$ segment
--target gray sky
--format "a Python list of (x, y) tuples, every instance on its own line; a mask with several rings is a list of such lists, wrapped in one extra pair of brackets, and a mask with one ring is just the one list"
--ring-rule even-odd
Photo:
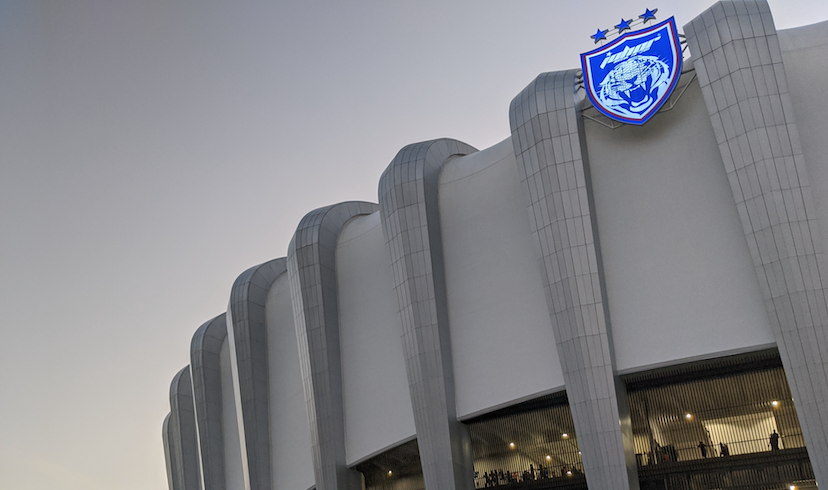
[[(625, 0), (383, 1), (122, 0), (0, 1), (0, 318), (0, 489), (147, 490), (167, 487), (160, 427), (169, 408), (168, 387), (174, 373), (186, 364), (193, 330), (225, 309), (233, 279), (248, 267), (286, 254), (287, 244), (301, 216), (317, 207), (349, 199), (376, 201), (377, 178), (398, 150), (408, 143), (449, 136), (483, 149), (508, 136), (508, 102), (540, 72), (577, 67), (579, 53), (593, 48), (589, 34), (656, 7), (659, 20), (674, 14), (680, 27), (711, 4), (711, 0), (647, 4)], [(771, 0), (779, 29), (828, 20), (826, 0)]]

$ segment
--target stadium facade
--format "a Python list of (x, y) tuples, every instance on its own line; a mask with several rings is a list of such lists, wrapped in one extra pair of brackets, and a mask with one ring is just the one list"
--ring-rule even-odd
[(360, 489), (585, 488), (598, 489), (807, 488), (828, 480), (828, 155), (828, 22), (777, 32), (765, 0), (720, 1), (684, 27), (686, 60), (675, 90), (653, 119), (642, 126), (615, 122), (594, 108), (586, 96), (581, 69), (541, 74), (515, 97), (509, 109), (511, 136), (484, 151), (450, 138), (417, 143), (402, 148), (379, 179), (379, 203), (345, 202), (310, 211), (300, 222), (285, 256), (245, 270), (233, 284), (227, 312), (201, 325), (191, 341), (191, 363), (175, 376), (163, 436), (170, 490), (356, 490)]

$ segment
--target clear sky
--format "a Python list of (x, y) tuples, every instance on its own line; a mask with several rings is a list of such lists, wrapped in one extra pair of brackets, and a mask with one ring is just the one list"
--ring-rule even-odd
[[(711, 4), (711, 0), (674, 1), (650, 4), (620, 0), (583, 1), (529, 0), (476, 1), (399, 0), (303, 1), (207, 0), (0, 0), (0, 319), (0, 488), (12, 490), (160, 490), (167, 487), (160, 426), (169, 408), (168, 389), (172, 376), (187, 363), (193, 330), (225, 309), (234, 278), (248, 267), (286, 254), (287, 245), (301, 216), (316, 207), (352, 199), (375, 201), (379, 174), (404, 144), (440, 137), (454, 137), (482, 149), (508, 137), (508, 102), (540, 72), (577, 67), (579, 53), (594, 47), (588, 35), (655, 7), (660, 20), (674, 14), (680, 27)], [(826, 0), (771, 0), (779, 29), (828, 20)]]

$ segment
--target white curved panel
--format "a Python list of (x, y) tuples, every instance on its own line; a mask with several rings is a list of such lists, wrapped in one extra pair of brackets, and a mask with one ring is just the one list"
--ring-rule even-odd
[(268, 368), (269, 372), (270, 438), (272, 461), (272, 488), (307, 489), (314, 485), (314, 476), (311, 452), (311, 438), (301, 374), (289, 283), (288, 274), (282, 273), (274, 282), (268, 294), (266, 309)]
[(521, 191), (511, 139), (509, 138), (488, 149), (451, 160), (445, 165), (440, 178), (439, 199), (456, 395), (457, 416), (462, 419), (544, 393), (563, 389), (564, 381), (532, 241), (527, 212)]
[(612, 131), (587, 120), (585, 126), (601, 252), (603, 259), (617, 371), (628, 372), (731, 352), (746, 351), (775, 344), (730, 187), (698, 84), (694, 82), (672, 111), (659, 114), (645, 126), (625, 126)]
[(245, 490), (239, 433), (239, 426), (237, 416), (233, 382), (232, 377), (229, 337), (226, 337), (220, 349), (221, 389), (222, 407), (222, 432), (224, 448), (225, 480), (227, 490)]
[(401, 339), (402, 329), (390, 266), (390, 257), (384, 238), (380, 221), (380, 213), (376, 212), (370, 215), (357, 217), (347, 222), (340, 233), (336, 253), (337, 282), (339, 291), (339, 327), (347, 462), (351, 464), (377, 452), (411, 438), (416, 434), (405, 366), (405, 358)]

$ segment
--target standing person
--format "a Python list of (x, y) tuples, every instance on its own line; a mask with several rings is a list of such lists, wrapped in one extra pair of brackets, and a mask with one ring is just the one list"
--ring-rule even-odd
[(772, 451), (776, 451), (779, 450), (779, 434), (774, 430), (769, 439), (769, 444), (771, 448)]
[(651, 440), (650, 444), (651, 448), (650, 454), (651, 453), (648, 464), (659, 464), (661, 457), (661, 448), (660, 444), (656, 441), (654, 437), (651, 436)]
[(700, 441), (698, 446), (700, 450), (703, 459), (707, 457), (707, 446), (704, 442)]

